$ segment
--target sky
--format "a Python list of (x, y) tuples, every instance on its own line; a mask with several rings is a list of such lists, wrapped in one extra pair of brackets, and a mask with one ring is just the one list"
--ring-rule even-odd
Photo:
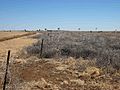
[(63, 30), (76, 30), (79, 28), (81, 28), (81, 30), (95, 30), (96, 26), (98, 29), (99, 30), (116, 30), (114, 29), (120, 30), (120, 0), (0, 0), (0, 30), (10, 30), (8, 29), (14, 30), (31, 29), (29, 30), (44, 29), (44, 28), (51, 29), (57, 29), (58, 27)]

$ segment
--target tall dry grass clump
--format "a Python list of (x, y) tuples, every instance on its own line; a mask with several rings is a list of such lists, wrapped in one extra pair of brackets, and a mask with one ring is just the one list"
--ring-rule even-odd
[(47, 32), (42, 34), (44, 35), (39, 35), (35, 37), (33, 37), (39, 39), (39, 41), (35, 44), (26, 48), (27, 54), (39, 56), (41, 45), (41, 38), (42, 40), (43, 36), (47, 38), (44, 39), (43, 54), (43, 58), (55, 58), (55, 57), (59, 58), (72, 57), (76, 58), (76, 59), (81, 57), (85, 59), (96, 59), (97, 62), (96, 63), (98, 67), (102, 67), (111, 66), (116, 69), (119, 70), (120, 68), (120, 38), (119, 32), (117, 35), (113, 33), (103, 33), (105, 32), (100, 33), (92, 32), (94, 33), (84, 32), (73, 32), (59, 31), (56, 31), (52, 32)]

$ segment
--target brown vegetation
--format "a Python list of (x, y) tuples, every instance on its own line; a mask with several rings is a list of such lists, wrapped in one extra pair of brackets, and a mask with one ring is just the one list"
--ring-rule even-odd
[[(58, 31), (60, 32), (54, 31), (56, 32), (44, 32), (40, 35), (33, 36), (32, 38), (40, 40), (38, 42), (30, 46), (26, 47), (21, 51), (17, 57), (11, 57), (9, 71), (8, 79), (7, 88), (11, 90), (120, 90), (120, 57), (120, 47), (119, 49), (120, 42), (120, 38), (119, 40), (120, 35), (119, 33), (105, 32), (98, 32), (100, 33), (94, 32), (74, 32)], [(3, 81), (5, 62), (1, 62), (0, 72), (0, 81), (2, 82)], [(44, 58), (40, 59), (41, 41), (42, 38), (44, 38), (43, 57)], [(2, 83), (1, 83), (0, 88), (2, 88)]]
[(30, 33), (26, 32), (28, 33), (22, 32), (17, 33), (19, 32), (0, 32), (1, 37), (0, 38), (0, 42), (3, 41), (9, 40), (12, 39), (19, 38), (25, 36), (36, 34), (35, 32), (28, 32)]
[[(31, 45), (31, 44), (36, 42), (38, 40), (30, 38), (27, 38), (35, 35), (37, 34), (30, 33), (30, 34), (27, 32), (28, 33), (24, 32), (0, 32), (0, 36), (1, 34), (0, 38), (1, 40), (5, 40), (5, 41), (0, 42), (0, 58), (5, 57), (5, 55), (7, 52), (7, 50), (12, 50), (12, 55), (21, 50), (23, 47)], [(4, 37), (9, 38), (14, 37), (15, 36), (20, 36), (18, 39), (18, 37), (13, 39), (7, 40), (4, 39), (6, 38)], [(26, 36), (27, 33), (28, 36)], [(24, 37), (21, 37), (22, 36)]]

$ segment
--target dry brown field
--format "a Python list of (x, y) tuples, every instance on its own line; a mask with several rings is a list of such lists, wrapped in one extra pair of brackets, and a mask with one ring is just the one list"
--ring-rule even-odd
[[(2, 90), (5, 72), (6, 61), (7, 53), (8, 50), (11, 50), (10, 63), (8, 73), (6, 86), (7, 90), (120, 90), (120, 64), (119, 59), (120, 47), (120, 41), (119, 36), (120, 38), (120, 33), (108, 33), (102, 32), (98, 33), (96, 32), (92, 33), (88, 32), (67, 32), (63, 31), (65, 32), (43, 32), (28, 36), (25, 36), (8, 40), (7, 40), (0, 42), (0, 90)], [(39, 58), (41, 47), (41, 38), (45, 38), (44, 42), (43, 51), (43, 58)]]
[(29, 32), (16, 32), (18, 31), (14, 32), (16, 31), (12, 32), (5, 32), (1, 31), (0, 34), (0, 39), (8, 37), (11, 37), (17, 35), (22, 35), (27, 33)]
[(35, 35), (34, 33), (28, 32), (0, 32), (0, 56), (4, 57), (8, 50), (12, 50), (10, 51), (14, 54), (18, 51), (20, 51), (23, 47), (28, 46), (35, 42), (36, 42), (36, 40), (29, 37)]

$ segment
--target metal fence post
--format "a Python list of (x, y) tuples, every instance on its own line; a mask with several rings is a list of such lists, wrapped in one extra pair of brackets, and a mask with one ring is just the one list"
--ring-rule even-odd
[(6, 86), (7, 78), (8, 70), (9, 62), (10, 54), (10, 50), (8, 50), (8, 54), (7, 59), (6, 68), (4, 80), (3, 86), (3, 90), (6, 90)]
[(42, 58), (43, 47), (43, 43), (44, 39), (42, 39), (41, 47), (40, 54), (40, 58)]

